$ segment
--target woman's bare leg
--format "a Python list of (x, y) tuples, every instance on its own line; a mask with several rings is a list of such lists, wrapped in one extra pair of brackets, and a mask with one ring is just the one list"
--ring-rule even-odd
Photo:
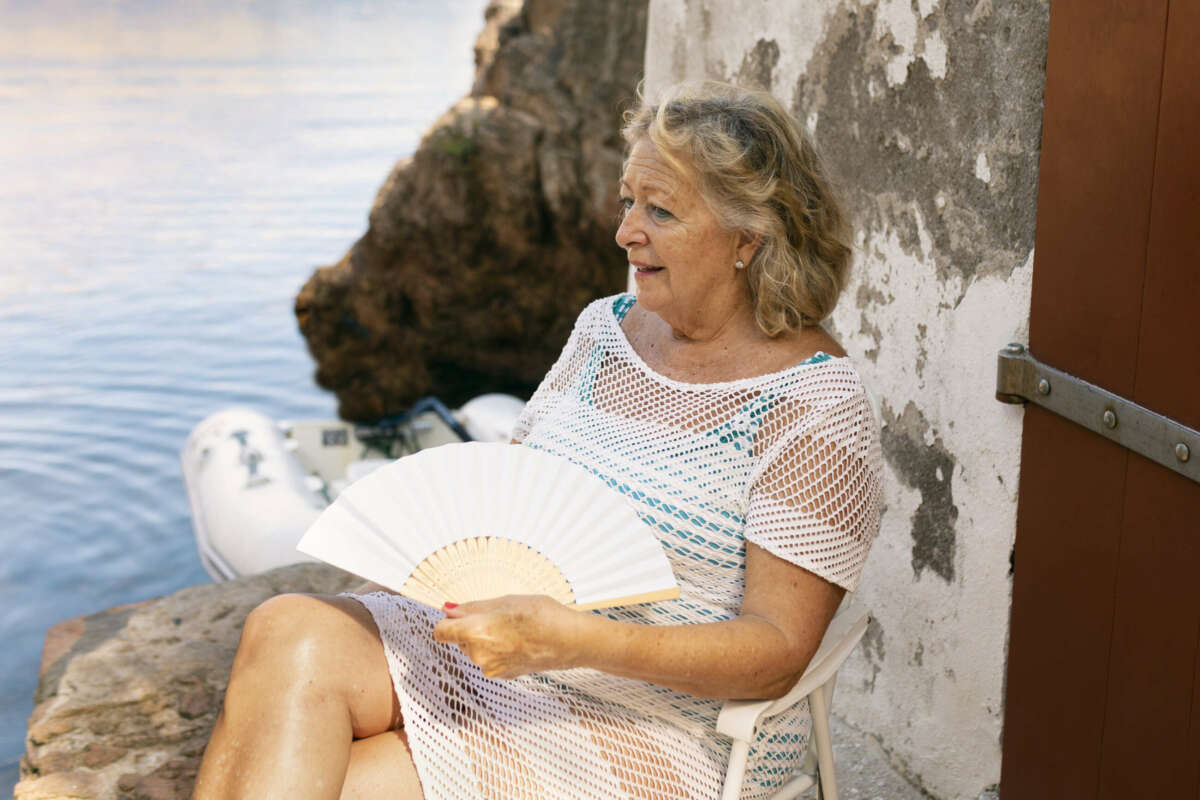
[(397, 798), (422, 798), (422, 792), (408, 746), (407, 738), (403, 730), (394, 730), (356, 741), (352, 744), (349, 765), (340, 800), (393, 800)]
[[(378, 630), (366, 609), (354, 599), (304, 595), (282, 595), (266, 601), (247, 617), (222, 710), (204, 756), (195, 791), (196, 799), (256, 797), (339, 798), (351, 759), (351, 741), (362, 738), (362, 755), (355, 754), (355, 782), (362, 765), (376, 761), (383, 744), (367, 744), (373, 737), (399, 728), (401, 720)], [(388, 752), (400, 759), (399, 771), (412, 770), (412, 783), (419, 788), (406, 745)], [(420, 796), (393, 792), (390, 797)]]

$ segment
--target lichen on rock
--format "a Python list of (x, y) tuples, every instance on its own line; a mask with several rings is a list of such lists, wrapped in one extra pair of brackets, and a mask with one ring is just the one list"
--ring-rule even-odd
[(632, 102), (641, 76), (646, 24), (646, 0), (506, 0), (488, 5), (485, 28), (476, 45), (476, 76), (473, 90), (434, 123), (413, 155), (397, 163), (377, 195), (366, 231), (337, 264), (318, 269), (296, 296), (295, 314), (317, 365), (316, 383), (336, 393), (342, 418), (366, 421), (399, 412), (424, 395), (435, 394), (454, 406), (485, 390), (529, 394), (562, 348), (575, 315), (590, 299), (622, 289), (628, 264), (612, 239), (619, 207), (616, 190), (624, 152), (619, 133), (621, 111)]

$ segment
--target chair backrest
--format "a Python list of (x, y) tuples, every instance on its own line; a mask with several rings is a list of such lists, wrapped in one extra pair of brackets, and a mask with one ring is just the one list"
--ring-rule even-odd
[[(821, 754), (822, 784), (836, 792), (827, 718), (830, 694), (824, 690), (830, 685), (842, 663), (864, 635), (870, 619), (869, 610), (848, 593), (829, 624), (820, 644), (801, 677), (787, 694), (777, 700), (730, 700), (725, 702), (719, 714), (715, 729), (733, 739), (722, 800), (739, 797), (750, 744), (761, 720), (791, 708), (814, 693), (821, 702), (813, 704), (815, 744), (825, 752)], [(812, 783), (805, 775), (787, 784), (780, 796), (793, 797)]]
[(878, 397), (871, 384), (867, 383), (864, 378), (863, 382), (869, 404), (872, 410), (876, 423), (882, 426), (882, 421), (880, 403)]

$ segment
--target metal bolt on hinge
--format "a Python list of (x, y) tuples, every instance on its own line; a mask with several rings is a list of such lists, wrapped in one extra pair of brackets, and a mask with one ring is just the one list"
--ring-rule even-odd
[(1024, 345), (1017, 343), (1010, 343), (1005, 347), (1005, 351), (1010, 354), (1017, 355), (1023, 354), (1025, 351)]
[(1044, 396), (1049, 395), (1051, 390), (1050, 383), (1044, 377), (1038, 381), (1037, 388), (1038, 393)]
[(1175, 445), (1174, 451), (1177, 458), (1180, 462), (1187, 462), (1190, 457), (1190, 448), (1184, 443), (1180, 442)]
[(1118, 422), (1116, 414), (1110, 409), (1106, 409), (1103, 413), (1102, 419), (1105, 426), (1110, 429), (1116, 429)]

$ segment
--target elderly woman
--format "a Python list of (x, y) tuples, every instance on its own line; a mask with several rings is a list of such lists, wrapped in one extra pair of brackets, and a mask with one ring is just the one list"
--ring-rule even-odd
[[(821, 327), (844, 283), (850, 254), (843, 219), (810, 142), (772, 97), (716, 83), (683, 88), (627, 114), (624, 134), (630, 148), (619, 186), (624, 212), (616, 237), (634, 271), (638, 293), (596, 300), (582, 312), (560, 357), (526, 407), (513, 435), (516, 443), (561, 455), (594, 471), (627, 496), (664, 545), (682, 592), (677, 600), (581, 614), (540, 596), (510, 596), (435, 610), (386, 591), (339, 597), (281, 596), (262, 604), (247, 620), (225, 700), (199, 776), (196, 797), (317, 798), (702, 798), (718, 796), (730, 744), (713, 729), (723, 698), (771, 698), (784, 694), (807, 666), (845, 590), (854, 590), (879, 518), (881, 464), (878, 433), (862, 382), (840, 347)], [(802, 754), (811, 727), (806, 707), (774, 717), (752, 750), (743, 797), (761, 797), (786, 778)]]

